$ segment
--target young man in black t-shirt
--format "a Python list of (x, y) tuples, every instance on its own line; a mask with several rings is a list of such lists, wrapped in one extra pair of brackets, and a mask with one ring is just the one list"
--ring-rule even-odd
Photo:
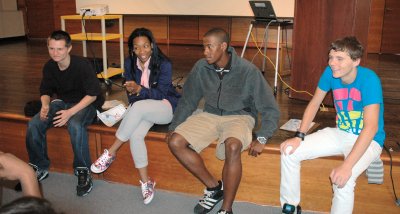
[(49, 54), (51, 58), (44, 66), (43, 71), (43, 76), (40, 87), (40, 98), (42, 106), (40, 112), (33, 117), (29, 122), (26, 137), (26, 144), (29, 156), (30, 165), (35, 169), (39, 181), (47, 178), (50, 161), (47, 154), (46, 137), (46, 132), (49, 128), (66, 126), (70, 135), (71, 142), (74, 154), (73, 166), (75, 175), (78, 175), (77, 196), (85, 196), (90, 192), (93, 186), (89, 168), (91, 164), (88, 142), (87, 126), (90, 125), (96, 115), (96, 107), (101, 106), (104, 100), (101, 95), (101, 89), (100, 84), (93, 69), (87, 60), (83, 58), (75, 56), (71, 56), (70, 52), (72, 48), (70, 35), (66, 32), (62, 31), (54, 31), (48, 39), (47, 42)]

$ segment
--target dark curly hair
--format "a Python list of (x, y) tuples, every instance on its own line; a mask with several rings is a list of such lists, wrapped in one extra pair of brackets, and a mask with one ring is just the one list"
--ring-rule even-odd
[(161, 50), (158, 46), (154, 37), (151, 31), (145, 28), (136, 28), (130, 35), (128, 39), (129, 55), (130, 58), (132, 63), (131, 64), (133, 75), (135, 69), (137, 57), (135, 53), (134, 52), (133, 46), (134, 46), (133, 42), (136, 37), (141, 37), (141, 36), (145, 37), (149, 40), (152, 45), (152, 52), (149, 66), (152, 75), (156, 76), (160, 73), (160, 69), (161, 63), (164, 60), (170, 61), (168, 58)]

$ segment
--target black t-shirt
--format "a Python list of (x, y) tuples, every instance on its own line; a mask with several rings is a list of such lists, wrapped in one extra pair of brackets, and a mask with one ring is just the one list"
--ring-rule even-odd
[(103, 104), (104, 100), (103, 96), (101, 94), (101, 90), (100, 83), (96, 76), (96, 74), (89, 62), (89, 61), (81, 57), (71, 55), (70, 66), (65, 70), (61, 71), (56, 62), (51, 59), (44, 65), (43, 71), (43, 75), (40, 87), (40, 95), (47, 95), (51, 97), (55, 94), (57, 98), (62, 100), (67, 103), (78, 103), (81, 99), (87, 95), (92, 96), (97, 96), (97, 100), (91, 104), (98, 108)]

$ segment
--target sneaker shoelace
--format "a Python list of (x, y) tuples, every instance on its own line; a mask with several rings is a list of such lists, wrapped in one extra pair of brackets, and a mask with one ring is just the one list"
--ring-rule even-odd
[(152, 194), (153, 190), (153, 183), (150, 181), (149, 181), (145, 183), (142, 183), (141, 187), (142, 189), (142, 193), (144, 198), (147, 198)]
[(213, 204), (217, 201), (215, 199), (211, 198), (211, 197), (214, 192), (215, 191), (209, 191), (206, 189), (205, 188), (203, 198), (201, 199), (200, 200), (198, 204), (199, 204), (204, 207), (204, 208), (209, 209), (215, 205)]
[(110, 164), (113, 158), (113, 157), (108, 154), (110, 153), (103, 153), (100, 157), (96, 162), (95, 165), (98, 167), (105, 167)]

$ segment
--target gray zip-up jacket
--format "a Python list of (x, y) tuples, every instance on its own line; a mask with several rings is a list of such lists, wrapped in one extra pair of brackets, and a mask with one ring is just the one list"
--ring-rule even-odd
[(277, 129), (280, 113), (271, 88), (265, 80), (261, 72), (256, 66), (245, 59), (240, 58), (232, 47), (229, 47), (228, 52), (230, 52), (232, 58), (231, 65), (229, 72), (225, 73), (221, 80), (213, 65), (208, 64), (204, 58), (197, 61), (190, 73), (183, 87), (183, 94), (179, 102), (168, 130), (174, 131), (176, 127), (187, 119), (197, 108), (200, 100), (204, 97), (205, 102), (204, 111), (212, 114), (221, 115), (249, 115), (253, 117), (257, 123), (257, 117), (259, 112), (261, 117), (261, 126), (256, 132), (257, 137), (263, 137), (270, 138)]

